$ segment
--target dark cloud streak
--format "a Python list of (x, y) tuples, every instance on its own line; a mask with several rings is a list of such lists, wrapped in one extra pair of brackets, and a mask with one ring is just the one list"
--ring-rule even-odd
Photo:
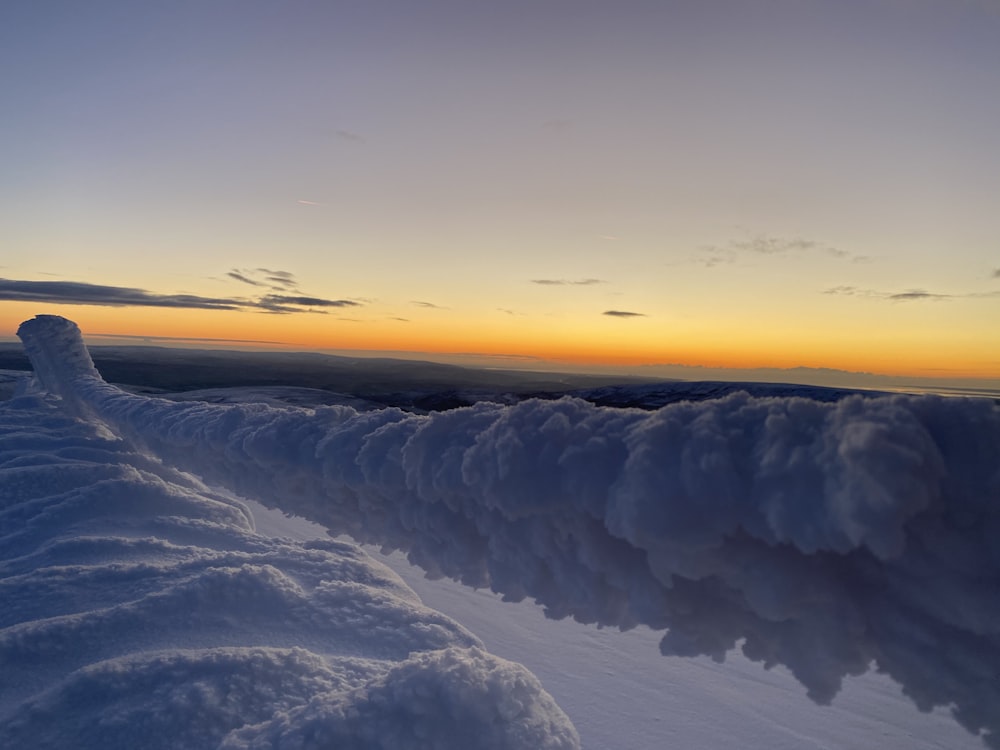
[(33, 281), (0, 279), (0, 301), (33, 302), (56, 304), (85, 305), (119, 307), (151, 307), (234, 311), (241, 310), (256, 310), (273, 313), (322, 312), (308, 308), (358, 307), (361, 303), (348, 300), (331, 300), (315, 297), (272, 294), (256, 299), (233, 297), (206, 297), (189, 294), (156, 294), (142, 289), (101, 285), (70, 281)]
[(160, 295), (136, 288), (118, 287), (69, 281), (32, 281), (0, 279), (0, 300), (10, 301), (109, 306), (127, 306), (229, 310), (237, 310), (247, 306), (246, 301), (230, 298), (212, 298), (186, 294)]
[(234, 269), (226, 274), (228, 277), (246, 284), (259, 287), (266, 286), (264, 283), (251, 279)]
[(329, 300), (315, 297), (303, 296), (292, 296), (271, 294), (259, 299), (259, 305), (266, 308), (277, 307), (283, 308), (290, 305), (294, 306), (315, 307), (357, 307), (361, 306), (359, 302), (341, 299), (337, 300)]
[(923, 300), (941, 300), (954, 298), (954, 295), (933, 293), (925, 290), (916, 289), (903, 292), (890, 294), (887, 298), (894, 301)]
[(613, 317), (622, 318), (647, 317), (646, 314), (637, 312), (616, 310), (607, 310), (602, 313), (602, 315)]

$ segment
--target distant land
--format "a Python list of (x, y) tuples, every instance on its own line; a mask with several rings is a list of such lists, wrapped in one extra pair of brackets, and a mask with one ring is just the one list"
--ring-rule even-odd
[[(367, 399), (375, 406), (391, 405), (430, 410), (460, 406), (485, 398), (496, 401), (508, 393), (516, 400), (531, 396), (554, 397), (565, 393), (619, 386), (644, 386), (667, 382), (709, 383), (718, 386), (755, 383), (779, 386), (754, 390), (763, 395), (790, 395), (782, 386), (811, 386), (840, 391), (845, 389), (975, 396), (1000, 399), (1000, 380), (896, 377), (823, 368), (728, 369), (682, 365), (652, 365), (624, 368), (590, 368), (527, 358), (493, 359), (487, 367), (477, 355), (453, 355), (450, 362), (422, 360), (412, 353), (252, 351), (131, 345), (89, 347), (97, 367), (107, 381), (130, 386), (141, 393), (174, 393), (219, 388), (246, 387), (308, 388)], [(0, 370), (30, 370), (30, 364), (19, 343), (0, 342)], [(733, 388), (717, 387), (713, 391), (721, 395)]]

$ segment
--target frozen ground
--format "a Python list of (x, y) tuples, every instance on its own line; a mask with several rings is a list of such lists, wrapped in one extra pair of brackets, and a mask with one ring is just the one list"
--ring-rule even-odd
[[(573, 733), (530, 675), (477, 649), (481, 646), (533, 669), (577, 725), (587, 748), (692, 747), (980, 747), (944, 708), (920, 714), (914, 706), (955, 705), (967, 729), (996, 729), (998, 696), (997, 556), (1000, 414), (992, 402), (909, 397), (757, 398), (739, 394), (645, 411), (596, 406), (576, 400), (491, 404), (424, 416), (391, 409), (328, 406), (312, 409), (260, 405), (245, 391), (231, 394), (234, 404), (174, 403), (127, 394), (98, 378), (73, 326), (60, 319), (39, 319), (23, 331), (40, 382), (48, 392), (4, 404), (0, 468), (7, 472), (0, 541), (9, 590), (24, 606), (2, 633), (7, 643), (2, 728), (8, 740), (30, 738), (32, 729), (73, 734), (73, 702), (83, 686), (98, 711), (102, 695), (86, 682), (96, 675), (114, 715), (176, 717), (207, 705), (226, 718), (210, 723), (226, 746), (287, 746), (308, 727), (373, 748), (392, 745), (395, 729), (430, 711), (426, 731), (448, 733), (444, 711), (482, 747), (572, 747)], [(252, 694), (255, 716), (238, 717), (191, 649), (258, 648), (302, 648), (321, 659), (305, 669), (268, 666), (266, 684), (299, 675), (289, 706)], [(349, 546), (275, 541), (271, 534), (316, 534), (274, 512), (256, 511), (256, 532), (230, 489), (365, 541), (404, 550), (425, 569), (518, 599), (538, 599), (550, 613), (610, 627), (547, 620), (529, 600), (514, 603), (447, 581), (426, 581), (397, 555), (387, 558), (438, 616)], [(86, 571), (98, 582), (134, 563), (91, 542), (109, 537), (123, 550), (140, 538), (159, 551), (126, 574), (142, 596), (124, 602), (121, 588), (80, 587), (54, 550), (90, 555), (105, 567)], [(169, 686), (130, 713), (108, 697), (111, 673)], [(363, 739), (351, 717), (369, 710), (381, 733)], [(360, 601), (386, 629), (343, 615)], [(178, 469), (193, 472), (229, 490), (212, 491)], [(875, 665), (905, 685), (906, 698), (890, 679), (867, 671)], [(170, 657), (150, 671), (149, 653), (166, 650)], [(231, 631), (250, 640), (235, 646), (220, 635)], [(195, 567), (208, 581), (177, 575)], [(368, 583), (348, 596), (357, 575)], [(740, 643), (753, 661), (731, 652)], [(214, 555), (228, 555), (220, 573)]]

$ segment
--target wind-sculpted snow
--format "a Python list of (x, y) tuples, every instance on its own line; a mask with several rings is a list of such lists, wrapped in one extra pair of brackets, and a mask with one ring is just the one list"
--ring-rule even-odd
[(19, 331), (40, 380), (76, 414), (92, 414), (113, 431), (176, 467), (363, 541), (403, 550), (429, 573), (491, 588), (511, 598), (533, 597), (554, 616), (625, 628), (640, 624), (667, 630), (660, 647), (665, 655), (707, 654), (719, 659), (736, 646), (765, 665), (786, 664), (819, 703), (833, 699), (844, 676), (876, 668), (892, 675), (921, 709), (950, 704), (959, 723), (1000, 748), (1000, 408), (989, 401), (927, 397), (848, 397), (831, 404), (802, 398), (752, 398), (743, 393), (700, 403), (677, 403), (653, 412), (599, 407), (574, 399), (503, 406), (485, 404), (421, 417), (390, 409), (361, 413), (347, 407), (301, 409), (171, 402), (129, 395), (99, 379), (74, 325), (59, 318), (35, 318)]
[[(76, 385), (67, 381), (62, 400), (25, 388), (0, 408), (0, 747), (57, 750), (72, 748), (192, 750), (251, 748), (442, 748), (572, 750), (580, 740), (566, 717), (525, 668), (486, 653), (478, 639), (456, 622), (424, 606), (398, 576), (349, 543), (327, 540), (303, 542), (260, 536), (245, 505), (138, 451), (96, 421), (84, 421), (65, 413)], [(47, 382), (60, 375), (40, 360), (37, 375)], [(79, 349), (73, 364), (98, 382)], [(48, 364), (60, 362), (60, 351), (50, 350)]]

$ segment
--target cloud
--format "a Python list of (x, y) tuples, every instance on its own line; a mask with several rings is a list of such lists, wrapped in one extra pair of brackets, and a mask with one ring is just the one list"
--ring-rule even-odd
[(317, 206), (322, 205), (318, 202), (309, 200), (299, 199), (296, 203), (307, 206)]
[(918, 300), (941, 300), (954, 298), (954, 295), (942, 294), (934, 293), (919, 289), (902, 292), (889, 294), (887, 298), (895, 301)]
[(263, 282), (252, 279), (246, 276), (242, 273), (236, 270), (227, 272), (227, 276), (243, 283), (255, 286), (267, 286)]
[(822, 242), (800, 237), (785, 237), (762, 234), (750, 238), (731, 241), (723, 246), (708, 245), (699, 249), (696, 260), (707, 267), (711, 267), (725, 263), (734, 263), (742, 257), (749, 255), (770, 256), (774, 257), (795, 255), (808, 253), (824, 255), (857, 263), (866, 262), (870, 260), (867, 256), (856, 255)]
[(288, 305), (297, 306), (320, 307), (356, 307), (361, 306), (361, 303), (355, 301), (342, 299), (334, 300), (330, 300), (316, 297), (276, 295), (267, 295), (259, 300), (260, 306), (273, 306), (271, 305), (284, 306)]
[(699, 249), (699, 253), (697, 257), (697, 262), (706, 267), (711, 268), (719, 265), (735, 263), (738, 257), (736, 251), (730, 248), (725, 248), (714, 246), (705, 246)]
[(272, 270), (264, 268), (256, 268), (256, 272), (264, 275), (265, 280), (282, 287), (290, 289), (299, 287), (293, 273), (280, 270)]
[(840, 286), (831, 287), (823, 290), (823, 294), (830, 295), (855, 296), (876, 296), (876, 293), (871, 290), (861, 289), (857, 287), (849, 285), (838, 285)]
[[(735, 241), (729, 244), (736, 250), (766, 255), (779, 255), (816, 249), (820, 247), (815, 241), (799, 238), (786, 238), (761, 235), (751, 239)], [(833, 250), (837, 257), (841, 257), (845, 254), (841, 251)]]
[(312, 308), (358, 307), (364, 303), (358, 300), (337, 299), (333, 300), (305, 295), (290, 295), (286, 292), (298, 291), (299, 287), (295, 274), (288, 271), (259, 267), (252, 269), (233, 269), (226, 274), (230, 278), (253, 286), (267, 288), (278, 293), (265, 295), (251, 305), (266, 311), (276, 313), (302, 312), (302, 308), (309, 308), (309, 312), (323, 312)]
[(576, 280), (558, 279), (532, 279), (530, 283), (546, 286), (590, 286), (608, 283), (605, 280), (593, 278), (585, 278)]
[(437, 305), (436, 304), (424, 301), (416, 301), (414, 300), (409, 303), (411, 304), (420, 307), (428, 309), (445, 310), (450, 308)]
[(252, 286), (267, 287), (277, 291), (284, 291), (298, 288), (298, 284), (293, 273), (285, 271), (262, 268), (246, 269), (233, 268), (226, 275), (233, 279)]
[(359, 134), (345, 129), (339, 129), (335, 131), (335, 135), (342, 140), (358, 143), (366, 143), (365, 138)]
[(215, 298), (184, 294), (162, 295), (136, 288), (120, 287), (69, 281), (32, 281), (0, 279), (0, 300), (9, 301), (108, 306), (126, 306), (203, 309), (212, 310), (236, 310), (247, 306), (246, 302), (233, 298)]
[[(33, 281), (0, 279), (0, 301), (35, 302), (58, 304), (121, 307), (149, 307), (218, 310), (255, 310), (273, 313), (318, 312), (311, 308), (356, 307), (362, 303), (344, 299), (330, 300), (317, 297), (268, 294), (256, 299), (237, 297), (209, 297), (187, 294), (159, 294), (136, 288), (101, 285), (69, 281)], [(237, 270), (226, 275), (254, 286), (270, 286), (266, 283), (243, 277)], [(266, 278), (277, 283), (288, 279), (286, 272), (266, 271)], [(295, 281), (287, 281), (292, 287)]]
[(899, 302), (912, 301), (942, 301), (960, 299), (975, 299), (1000, 297), (1000, 292), (996, 291), (987, 292), (949, 293), (941, 293), (920, 289), (912, 289), (899, 292), (888, 292), (856, 287), (848, 285), (842, 285), (823, 290), (823, 294), (831, 295), (850, 296)]
[(1000, 278), (1000, 268), (998, 268), (994, 270), (992, 274), (992, 278)]
[(646, 314), (642, 313), (628, 311), (614, 310), (607, 310), (602, 313), (603, 315), (613, 317), (623, 318), (646, 317)]

